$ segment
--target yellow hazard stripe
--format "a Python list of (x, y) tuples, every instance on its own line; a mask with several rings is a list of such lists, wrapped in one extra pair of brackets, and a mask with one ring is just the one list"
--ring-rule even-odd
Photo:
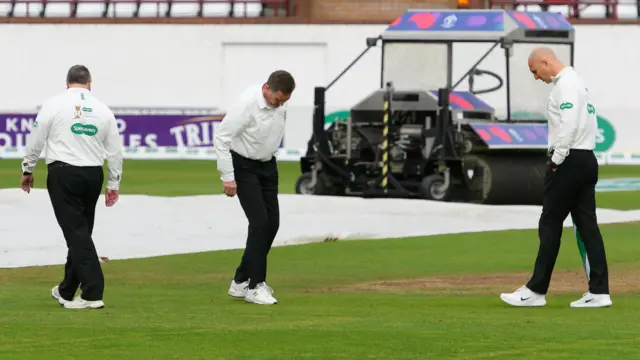
[(384, 101), (384, 110), (383, 121), (384, 125), (383, 130), (383, 151), (382, 158), (383, 162), (382, 173), (383, 177), (382, 178), (381, 185), (386, 193), (387, 190), (388, 176), (388, 140), (389, 128), (388, 124), (389, 120), (389, 116), (388, 112), (389, 106), (389, 101)]

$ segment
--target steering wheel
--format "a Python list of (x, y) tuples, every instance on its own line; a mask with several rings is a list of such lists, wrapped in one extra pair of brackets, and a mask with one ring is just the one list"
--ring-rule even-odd
[[(493, 92), (499, 90), (503, 86), (504, 82), (502, 78), (497, 74), (493, 72), (487, 70), (483, 70), (476, 68), (471, 71), (468, 77), (468, 88), (471, 93), (475, 95), (479, 94), (483, 94)], [(499, 83), (495, 86), (487, 89), (479, 90), (474, 90), (473, 86), (474, 84), (474, 77), (483, 75), (488, 75), (496, 79)]]

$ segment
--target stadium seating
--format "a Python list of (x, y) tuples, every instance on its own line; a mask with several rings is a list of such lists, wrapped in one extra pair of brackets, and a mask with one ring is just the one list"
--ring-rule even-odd
[[(93, 18), (162, 18), (166, 17), (181, 18), (205, 17), (228, 18), (289, 17), (294, 15), (294, 7), (298, 5), (296, 0), (0, 0), (0, 17)], [(534, 11), (547, 11), (563, 13), (567, 18), (623, 20), (637, 20), (640, 16), (640, 0), (485, 0), (485, 7)]]
[(0, 17), (45, 17), (49, 18), (64, 17), (91, 18), (108, 17), (115, 18), (138, 17), (142, 18), (173, 17), (240, 17), (289, 16), (291, 0), (0, 0)]
[(489, 8), (493, 8), (512, 9), (530, 11), (542, 11), (559, 12), (571, 19), (600, 19), (623, 20), (637, 20), (640, 16), (640, 0), (488, 0)]

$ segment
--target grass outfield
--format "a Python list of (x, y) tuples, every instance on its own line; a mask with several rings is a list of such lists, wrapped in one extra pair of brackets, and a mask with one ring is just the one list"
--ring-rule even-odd
[[(187, 160), (171, 161), (154, 160), (150, 161), (138, 160), (125, 160), (121, 190), (121, 194), (143, 194), (161, 196), (181, 196), (211, 194), (221, 194), (222, 184), (216, 169), (216, 161), (191, 161)], [(611, 192), (597, 194), (598, 207), (627, 210), (640, 208), (640, 192)], [(281, 193), (292, 194), (295, 190), (295, 183), (300, 173), (300, 168), (297, 162), (279, 162), (280, 187)], [(20, 175), (20, 160), (0, 160), (0, 188), (18, 187)], [(600, 172), (600, 178), (614, 178), (629, 177), (640, 178), (640, 166), (602, 166)], [(36, 168), (35, 177), (35, 187), (44, 189), (46, 182), (46, 166), (42, 160)]]
[[(104, 300), (107, 307), (100, 311), (72, 311), (61, 308), (48, 295), (62, 274), (62, 266), (0, 270), (0, 359), (7, 359), (249, 359), (529, 359), (534, 360), (568, 359), (640, 359), (640, 260), (639, 223), (602, 225), (610, 264), (613, 307), (608, 309), (572, 309), (567, 306), (587, 289), (572, 232), (566, 231), (546, 307), (538, 309), (516, 309), (503, 304), (498, 296), (501, 291), (512, 291), (527, 280), (533, 265), (537, 243), (536, 230), (477, 233), (394, 240), (338, 242), (274, 248), (269, 258), (269, 281), (280, 304), (273, 306), (250, 305), (226, 295), (230, 278), (242, 252), (236, 250), (134, 260), (111, 261), (104, 265), (107, 286)], [(127, 161), (122, 192), (161, 195), (215, 194), (221, 190), (213, 162)], [(599, 207), (638, 208), (637, 192), (598, 194)], [(0, 187), (16, 186), (19, 162), (4, 160), (0, 162)], [(299, 170), (295, 163), (280, 163), (282, 192), (291, 192)], [(633, 167), (602, 167), (602, 177), (640, 177), (640, 169)], [(44, 166), (39, 166), (37, 185), (43, 186)]]

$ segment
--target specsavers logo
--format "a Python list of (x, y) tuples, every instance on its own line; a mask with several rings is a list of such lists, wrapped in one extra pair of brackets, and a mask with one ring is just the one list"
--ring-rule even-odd
[(613, 126), (610, 121), (603, 117), (599, 115), (597, 116), (598, 128), (598, 132), (596, 136), (596, 143), (595, 152), (602, 152), (609, 151), (613, 146), (615, 142), (616, 138), (616, 132)]
[(572, 109), (573, 108), (573, 104), (570, 102), (564, 102), (559, 106), (560, 110)]
[(79, 135), (94, 136), (97, 134), (98, 130), (96, 126), (92, 125), (84, 124), (80, 123), (76, 123), (72, 125), (71, 130), (74, 134)]
[(324, 125), (325, 129), (328, 129), (331, 125), (337, 121), (346, 121), (350, 116), (350, 111), (348, 110), (339, 110), (325, 115)]

